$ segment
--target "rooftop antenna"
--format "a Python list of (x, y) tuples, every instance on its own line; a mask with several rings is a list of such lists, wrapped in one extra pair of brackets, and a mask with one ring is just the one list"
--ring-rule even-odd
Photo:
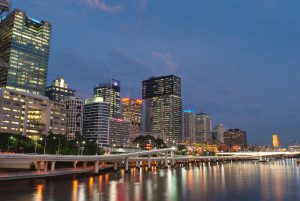
[(131, 88), (131, 98), (133, 98), (133, 88)]

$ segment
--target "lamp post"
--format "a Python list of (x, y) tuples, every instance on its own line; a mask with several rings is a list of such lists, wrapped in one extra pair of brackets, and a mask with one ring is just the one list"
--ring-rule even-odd
[(36, 137), (35, 142), (35, 155), (37, 152), (37, 143), (38, 139), (37, 138), (39, 137)]
[[(81, 148), (81, 143), (83, 145), (87, 142), (83, 141), (81, 142), (77, 141), (76, 143), (78, 146), (78, 155), (79, 155), (83, 155), (83, 151), (84, 147), (82, 146)], [(81, 150), (81, 154), (80, 154), (80, 150)]]
[[(46, 153), (46, 149), (47, 141), (47, 137), (45, 137), (44, 146), (44, 156)], [(42, 140), (44, 138), (39, 138)]]
[(96, 154), (94, 155), (99, 155), (97, 154), (98, 150), (98, 140), (96, 140)]
[[(60, 151), (61, 142), (61, 138), (59, 136), (58, 138), (59, 142), (57, 151), (57, 155), (59, 155)], [(56, 137), (52, 138), (55, 139), (56, 139)]]
[(82, 145), (81, 155), (83, 155), (84, 145), (86, 142), (84, 141), (83, 140)]
[(12, 136), (9, 137), (8, 146), (8, 152), (10, 148), (10, 144), (13, 139), (14, 141), (14, 137)]

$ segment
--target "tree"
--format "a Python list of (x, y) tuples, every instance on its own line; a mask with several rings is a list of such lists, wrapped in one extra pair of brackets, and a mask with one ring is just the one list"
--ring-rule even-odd
[(146, 149), (147, 145), (149, 145), (149, 144), (154, 148), (165, 148), (166, 146), (163, 140), (161, 139), (155, 139), (153, 136), (149, 135), (141, 136), (143, 135), (136, 137), (133, 141), (133, 142), (135, 145), (135, 146), (144, 150)]

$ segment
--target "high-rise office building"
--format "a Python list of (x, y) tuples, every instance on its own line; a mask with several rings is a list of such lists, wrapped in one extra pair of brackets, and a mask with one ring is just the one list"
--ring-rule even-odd
[(10, 3), (8, 1), (4, 0), (0, 0), (0, 15), (4, 12), (8, 12), (10, 7)]
[(83, 138), (87, 139), (88, 140), (97, 140), (98, 144), (105, 145), (109, 145), (109, 104), (105, 102), (104, 101), (102, 97), (94, 97), (96, 98), (86, 99), (84, 102), (83, 126)]
[(207, 113), (201, 113), (199, 114), (197, 114), (195, 118), (195, 129), (196, 141), (202, 143), (210, 143), (212, 140), (211, 120)]
[(66, 131), (66, 115), (64, 105), (60, 103), (48, 100), (48, 98), (44, 96), (8, 89), (0, 89), (0, 132), (7, 133), (17, 134), (29, 136), (34, 136), (47, 135), (51, 133), (56, 134), (60, 134), (64, 135)]
[(121, 101), (122, 103), (122, 115), (124, 118), (130, 122), (130, 134), (141, 133), (142, 131), (142, 100), (140, 99), (127, 98), (123, 98)]
[(130, 129), (130, 121), (129, 121), (124, 118), (120, 117), (116, 118), (112, 117), (109, 120), (109, 136), (110, 144), (114, 146), (127, 146), (129, 145), (130, 135), (129, 133)]
[(196, 138), (195, 140), (195, 113), (193, 111), (189, 110), (185, 110), (183, 113), (183, 134), (182, 141), (189, 142), (195, 142)]
[(45, 88), (47, 81), (47, 75), (49, 56), (50, 46), (51, 24), (46, 21), (39, 21), (29, 17), (23, 11), (16, 9), (0, 20), (0, 60), (10, 66), (0, 65), (0, 87), (43, 95), (45, 94)]
[(166, 143), (170, 145), (173, 143), (179, 142), (181, 140), (182, 128), (182, 110), (181, 87), (181, 82), (180, 78), (173, 75), (168, 75), (170, 76), (151, 77), (147, 80), (143, 80), (143, 88), (142, 90), (145, 107), (145, 123), (144, 128), (146, 132), (150, 132), (154, 134), (157, 134), (160, 138), (164, 139)]
[(223, 124), (219, 124), (215, 126), (213, 130), (213, 140), (215, 140), (219, 142), (220, 143), (224, 143), (224, 135), (225, 129)]
[(52, 81), (52, 85), (47, 87), (46, 88), (46, 96), (51, 100), (55, 101), (60, 102), (68, 98), (69, 97), (74, 97), (75, 93), (75, 90), (71, 89), (69, 89), (67, 84), (64, 79), (65, 78), (59, 77)]
[(274, 149), (275, 148), (279, 148), (280, 146), (279, 136), (277, 134), (273, 134), (272, 137), (272, 141)]
[(94, 87), (94, 97), (102, 97), (104, 101), (104, 102), (109, 103), (110, 107), (110, 113), (109, 111), (110, 117), (114, 117), (119, 115), (120, 113), (120, 81), (114, 79), (110, 79), (108, 83), (104, 83), (98, 84)]
[(224, 143), (230, 147), (236, 145), (243, 147), (247, 146), (246, 132), (239, 129), (229, 129), (228, 131), (224, 132)]
[(74, 140), (76, 136), (82, 136), (83, 122), (83, 106), (84, 108), (83, 100), (81, 100), (75, 97), (67, 97), (63, 102), (64, 106), (65, 104), (66, 116), (66, 136), (68, 140)]

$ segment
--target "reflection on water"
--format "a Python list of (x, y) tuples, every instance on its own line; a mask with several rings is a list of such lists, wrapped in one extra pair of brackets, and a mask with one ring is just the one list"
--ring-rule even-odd
[(157, 169), (153, 167), (152, 171), (132, 169), (131, 173), (127, 174), (122, 171), (107, 173), (102, 175), (92, 176), (78, 176), (71, 178), (67, 177), (50, 179), (29, 180), (0, 183), (0, 200), (8, 201), (13, 200), (27, 201), (31, 200), (40, 201), (44, 200), (49, 201), (61, 200), (80, 201), (91, 200), (126, 201), (138, 201), (143, 200), (147, 201), (156, 200), (161, 201), (200, 200), (211, 201), (230, 200), (237, 201), (241, 200), (245, 201), (256, 200), (266, 201), (270, 200), (279, 201), (300, 200), (300, 167), (295, 160), (280, 160), (267, 163), (250, 162), (238, 163), (227, 163), (191, 165), (187, 167), (180, 167), (173, 169)]

